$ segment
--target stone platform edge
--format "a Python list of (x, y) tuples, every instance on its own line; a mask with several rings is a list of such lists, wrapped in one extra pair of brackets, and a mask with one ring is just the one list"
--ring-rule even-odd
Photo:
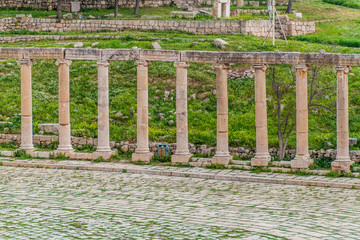
[[(277, 184), (292, 185), (305, 186), (326, 187), (348, 189), (360, 189), (360, 183), (358, 184), (338, 182), (316, 181), (307, 180), (285, 179), (280, 179), (263, 177), (241, 176), (233, 176), (219, 173), (219, 170), (211, 170), (207, 169), (208, 173), (201, 172), (195, 173), (182, 168), (171, 170), (164, 168), (163, 170), (155, 169), (148, 169), (144, 167), (124, 164), (118, 164), (118, 166), (105, 166), (87, 165), (64, 164), (58, 163), (55, 164), (42, 162), (42, 160), (38, 160), (37, 162), (31, 162), (0, 161), (1, 166), (16, 167), (39, 168), (51, 169), (82, 170), (116, 172), (138, 174), (142, 174), (164, 176), (170, 176), (190, 178), (194, 178), (215, 180), (230, 181), (241, 182), (262, 183)], [(237, 171), (235, 170), (227, 170), (227, 174), (230, 171)], [(241, 174), (240, 170), (238, 174)]]

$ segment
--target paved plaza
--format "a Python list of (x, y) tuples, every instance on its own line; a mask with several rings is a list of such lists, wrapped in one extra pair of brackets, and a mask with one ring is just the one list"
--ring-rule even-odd
[(201, 179), (112, 172), (53, 169), (12, 167), (1, 166), (0, 171), (0, 239), (238, 239), (359, 239), (360, 190), (349, 189), (328, 188), (259, 183), (250, 183)]

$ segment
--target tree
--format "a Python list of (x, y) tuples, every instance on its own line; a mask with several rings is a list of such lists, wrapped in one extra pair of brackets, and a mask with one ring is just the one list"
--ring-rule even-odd
[(62, 17), (62, 13), (61, 9), (62, 5), (62, 0), (58, 0), (57, 7), (57, 19), (61, 19)]
[(140, 4), (140, 0), (136, 0), (136, 3), (134, 11), (134, 15), (137, 15), (139, 10)]
[(286, 13), (290, 14), (292, 12), (292, 8), (293, 2), (295, 0), (289, 0), (287, 8)]
[[(279, 65), (277, 66), (270, 66), (270, 74), (268, 88), (269, 102), (272, 107), (270, 112), (276, 120), (277, 132), (279, 148), (279, 156), (282, 160), (285, 156), (290, 136), (296, 128), (296, 74), (292, 69), (290, 65), (288, 66)], [(325, 115), (328, 113), (335, 115), (335, 111), (336, 101), (330, 97), (336, 88), (336, 83), (328, 79), (334, 76), (328, 72), (322, 70), (323, 66), (313, 66), (308, 72), (308, 104), (309, 114), (311, 111), (317, 114)]]
[(115, 11), (114, 16), (115, 18), (118, 17), (118, 10), (119, 4), (119, 0), (115, 0)]

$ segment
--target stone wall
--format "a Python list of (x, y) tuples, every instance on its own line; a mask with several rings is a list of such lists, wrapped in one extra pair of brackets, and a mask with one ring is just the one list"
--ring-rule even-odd
[[(270, 27), (270, 22), (266, 20), (260, 20), (238, 21), (231, 20), (227, 21), (200, 21), (148, 20), (62, 20), (58, 22), (54, 19), (45, 19), (24, 17), (20, 19), (10, 18), (0, 19), (0, 31), (21, 30), (61, 32), (76, 31), (98, 31), (102, 30), (119, 31), (126, 29), (151, 30), (157, 30), (161, 31), (172, 30), (189, 32), (199, 34), (217, 34), (240, 33), (248, 34), (260, 37), (265, 37)], [(284, 30), (287, 35), (303, 35), (309, 33), (315, 32), (315, 22), (284, 22)], [(277, 36), (280, 37), (280, 28), (277, 24)]]
[[(46, 146), (58, 140), (58, 136), (52, 135), (33, 135), (33, 143), (39, 145)], [(215, 147), (208, 147), (205, 145), (196, 146), (193, 144), (189, 144), (189, 149), (192, 154), (196, 153), (200, 153), (206, 156), (211, 156), (215, 154)], [(92, 145), (97, 146), (97, 138), (75, 137), (71, 137), (71, 142), (74, 147), (79, 147), (85, 145)], [(242, 147), (238, 147), (236, 148), (230, 147), (229, 151), (232, 155), (247, 158), (253, 157), (255, 153), (255, 149), (246, 149)], [(326, 157), (330, 158), (335, 159), (336, 155), (336, 150), (332, 149), (326, 150), (310, 150), (309, 153), (312, 157), (320, 158), (318, 157)], [(21, 137), (20, 134), (0, 134), (0, 143), (9, 143), (11, 142), (19, 145)], [(130, 151), (135, 151), (136, 143), (132, 143), (128, 141), (123, 141), (119, 143), (112, 142), (110, 142), (110, 146), (120, 148), (125, 152)], [(350, 156), (352, 160), (356, 162), (360, 162), (360, 151), (350, 151)], [(150, 142), (149, 146), (151, 152), (156, 152), (158, 143), (154, 142)], [(272, 155), (277, 155), (279, 151), (275, 148), (270, 148), (268, 152)], [(170, 143), (169, 146), (171, 153), (174, 153), (176, 148), (176, 143)], [(286, 150), (288, 156), (294, 157), (297, 151), (293, 150)]]
[[(0, 0), (0, 7), (15, 8), (25, 8), (29, 7), (37, 9), (43, 9), (52, 10), (56, 8), (57, 4), (57, 0)], [(141, 1), (141, 7), (144, 6), (155, 7), (172, 5), (172, 4), (180, 8), (191, 8), (195, 6), (207, 5), (211, 5), (212, 0), (147, 0), (145, 1)], [(81, 9), (94, 8), (101, 8), (106, 9), (114, 6), (115, 0), (64, 0), (64, 4), (76, 1), (81, 1)], [(119, 0), (119, 6), (122, 8), (135, 7), (135, 0)]]

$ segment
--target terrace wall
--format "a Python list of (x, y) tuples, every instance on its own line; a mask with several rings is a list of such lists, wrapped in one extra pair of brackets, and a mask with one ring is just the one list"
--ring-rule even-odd
[[(29, 7), (37, 9), (43, 9), (52, 10), (56, 8), (57, 4), (57, 0), (0, 0), (0, 7), (21, 8), (27, 8)], [(206, 5), (211, 5), (212, 0), (148, 0), (142, 1), (140, 6), (157, 7), (162, 6), (174, 5), (181, 8), (186, 8), (195, 6)], [(82, 9), (95, 8), (100, 8), (104, 9), (109, 8), (114, 6), (115, 0), (64, 0), (64, 3), (67, 3), (76, 1), (80, 1)], [(135, 5), (135, 0), (119, 0), (119, 6), (123, 8), (134, 7)]]
[[(266, 20), (259, 20), (237, 21), (233, 20), (225, 21), (200, 21), (148, 20), (62, 20), (59, 22), (54, 19), (45, 19), (24, 17), (20, 19), (10, 18), (0, 19), (0, 31), (23, 30), (60, 32), (77, 31), (98, 31), (106, 29), (112, 31), (120, 31), (124, 29), (151, 30), (155, 30), (164, 31), (171, 30), (188, 32), (198, 34), (221, 34), (240, 33), (253, 35), (259, 37), (265, 37), (270, 27), (270, 22)], [(315, 22), (290, 22), (283, 22), (284, 31), (286, 35), (297, 36), (315, 32)], [(280, 26), (276, 26), (277, 31), (276, 36), (280, 38)]]

